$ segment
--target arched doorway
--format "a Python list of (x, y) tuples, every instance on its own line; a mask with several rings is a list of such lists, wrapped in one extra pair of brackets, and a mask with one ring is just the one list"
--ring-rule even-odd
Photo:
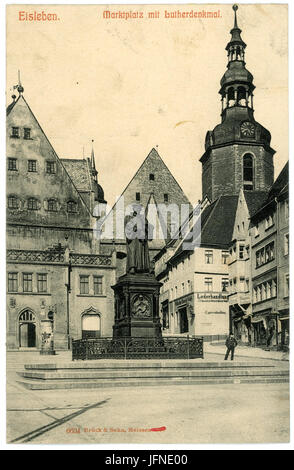
[(100, 314), (94, 309), (89, 309), (89, 310), (83, 313), (82, 316), (82, 339), (93, 338), (100, 338), (101, 336), (101, 321)]
[(36, 322), (35, 315), (29, 310), (24, 310), (19, 317), (19, 347), (32, 348), (36, 347)]

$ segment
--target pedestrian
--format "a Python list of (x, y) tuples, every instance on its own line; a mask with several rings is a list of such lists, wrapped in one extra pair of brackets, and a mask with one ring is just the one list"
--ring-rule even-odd
[(225, 343), (227, 348), (226, 354), (224, 360), (227, 360), (230, 353), (231, 353), (231, 360), (235, 359), (234, 358), (234, 352), (235, 348), (237, 345), (238, 344), (233, 334), (231, 332), (230, 334), (227, 338)]

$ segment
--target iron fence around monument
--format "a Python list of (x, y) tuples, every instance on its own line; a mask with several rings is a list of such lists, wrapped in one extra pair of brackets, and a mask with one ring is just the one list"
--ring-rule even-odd
[(156, 338), (136, 337), (105, 338), (87, 339), (72, 340), (72, 360), (117, 359), (186, 359), (203, 358), (203, 337), (196, 336), (176, 337), (171, 337)]

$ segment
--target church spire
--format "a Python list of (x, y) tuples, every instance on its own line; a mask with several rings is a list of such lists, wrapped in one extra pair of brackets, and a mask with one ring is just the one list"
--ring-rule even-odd
[(253, 114), (253, 91), (255, 87), (253, 84), (253, 76), (245, 67), (245, 52), (246, 44), (241, 37), (241, 30), (238, 25), (237, 15), (238, 5), (233, 5), (234, 15), (234, 25), (230, 32), (231, 38), (226, 47), (228, 58), (227, 70), (221, 80), (221, 88), (219, 92), (222, 97), (222, 118), (225, 119), (228, 113), (228, 108), (237, 107), (247, 108)]
[(90, 163), (91, 163), (92, 174), (95, 180), (96, 182), (97, 180), (97, 176), (98, 172), (97, 172), (95, 163), (94, 148), (93, 146), (94, 140), (92, 140), (92, 146)]

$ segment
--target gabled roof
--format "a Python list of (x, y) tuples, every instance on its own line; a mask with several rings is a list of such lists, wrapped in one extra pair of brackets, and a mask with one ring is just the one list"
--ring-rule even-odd
[[(196, 224), (201, 228), (201, 234), (200, 239), (191, 240), (192, 246), (200, 246), (220, 248), (227, 249), (231, 241), (232, 237), (238, 200), (238, 196), (221, 196), (208, 206), (205, 207), (200, 216), (200, 220), (198, 220), (189, 233), (192, 234), (194, 229), (196, 234), (197, 232)], [(172, 262), (175, 258), (184, 253), (183, 243), (182, 242), (170, 260)], [(189, 241), (189, 234), (188, 234), (185, 241)], [(190, 252), (193, 250), (187, 250)]]
[(258, 222), (258, 220), (262, 220), (267, 212), (271, 210), (275, 203), (275, 198), (282, 194), (284, 190), (288, 187), (289, 179), (289, 166), (287, 162), (283, 168), (268, 192), (268, 196), (265, 200), (259, 207), (251, 216), (251, 220), (254, 222)]
[(253, 191), (243, 190), (244, 195), (247, 205), (249, 213), (250, 218), (266, 200), (268, 196), (268, 192), (264, 191)]

